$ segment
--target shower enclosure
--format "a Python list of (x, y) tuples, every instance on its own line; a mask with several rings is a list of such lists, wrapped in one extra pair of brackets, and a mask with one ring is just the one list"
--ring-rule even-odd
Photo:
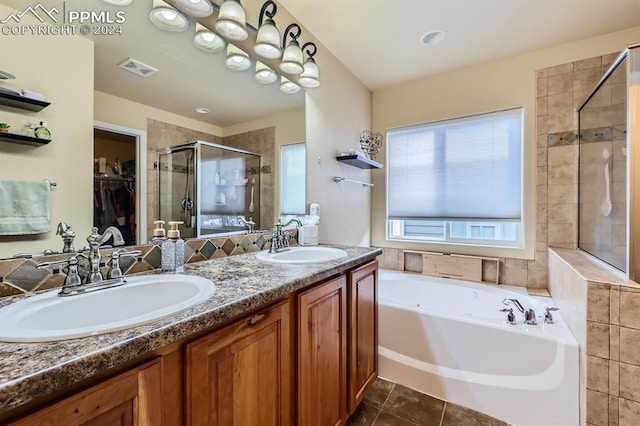
[(631, 279), (640, 278), (640, 249), (633, 243), (640, 243), (635, 217), (640, 213), (640, 205), (635, 206), (640, 200), (640, 184), (633, 178), (635, 169), (640, 166), (640, 154), (635, 146), (640, 142), (638, 111), (640, 100), (640, 45), (634, 45), (622, 52), (578, 110), (579, 130), (578, 247), (626, 273)]
[(157, 151), (159, 220), (167, 221), (183, 221), (182, 236), (186, 238), (214, 236), (220, 234), (243, 232), (248, 230), (241, 217), (255, 221), (254, 229), (259, 229), (260, 207), (260, 181), (261, 159), (260, 155), (237, 149), (204, 141), (198, 141), (166, 148)]

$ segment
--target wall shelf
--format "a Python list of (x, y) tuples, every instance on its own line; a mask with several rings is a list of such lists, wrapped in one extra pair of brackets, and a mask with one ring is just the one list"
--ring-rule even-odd
[(48, 144), (52, 139), (44, 139), (26, 136), (20, 134), (8, 133), (4, 133), (0, 132), (0, 141), (5, 142), (9, 142), (13, 143), (30, 145), (35, 146), (42, 146)]
[(48, 102), (32, 99), (17, 95), (14, 95), (0, 92), (0, 105), (2, 105), (29, 111), (38, 112), (51, 104)]
[(346, 155), (336, 156), (336, 160), (350, 165), (358, 168), (365, 169), (376, 169), (384, 167), (382, 164), (370, 159), (366, 158), (365, 156), (358, 154), (354, 154), (352, 155)]

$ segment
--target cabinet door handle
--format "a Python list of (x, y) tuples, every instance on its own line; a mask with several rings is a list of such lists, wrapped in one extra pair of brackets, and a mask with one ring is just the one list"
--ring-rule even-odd
[(254, 315), (247, 321), (247, 325), (249, 326), (253, 326), (266, 319), (267, 315), (263, 313), (264, 314), (258, 314)]

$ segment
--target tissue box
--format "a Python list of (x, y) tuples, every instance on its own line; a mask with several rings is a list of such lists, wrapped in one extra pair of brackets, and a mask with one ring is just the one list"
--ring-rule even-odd
[(318, 225), (305, 225), (298, 228), (298, 245), (318, 245)]

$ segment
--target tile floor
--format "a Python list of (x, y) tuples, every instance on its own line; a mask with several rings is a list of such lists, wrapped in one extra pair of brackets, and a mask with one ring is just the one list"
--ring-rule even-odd
[(348, 421), (346, 425), (374, 426), (508, 426), (506, 423), (470, 409), (447, 402), (379, 378), (368, 391), (363, 401)]

